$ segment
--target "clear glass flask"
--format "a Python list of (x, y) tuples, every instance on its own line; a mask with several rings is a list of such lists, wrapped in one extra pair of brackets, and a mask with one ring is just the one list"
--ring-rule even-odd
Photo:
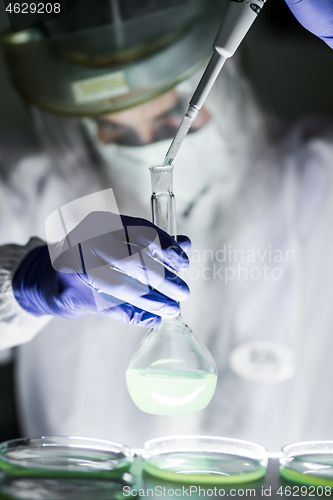
[[(140, 410), (149, 413), (161, 415), (172, 415), (195, 412), (200, 410), (207, 406), (214, 394), (217, 381), (217, 371), (215, 363), (209, 351), (192, 333), (179, 314), (176, 318), (162, 320), (160, 325), (150, 330), (143, 339), (133, 355), (126, 373), (127, 386), (131, 397)], [(172, 185), (172, 179), (173, 165), (162, 166), (158, 165), (150, 167), (152, 186), (152, 216), (154, 224), (175, 237), (176, 233), (176, 220), (175, 201)]]

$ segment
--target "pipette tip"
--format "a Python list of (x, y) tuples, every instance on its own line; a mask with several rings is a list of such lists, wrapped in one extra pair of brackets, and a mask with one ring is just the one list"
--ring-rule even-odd
[(163, 163), (164, 166), (170, 166), (172, 164), (173, 160), (174, 159), (168, 156), (166, 156)]
[(190, 105), (187, 109), (185, 114), (180, 125), (176, 134), (166, 154), (163, 165), (171, 165), (174, 160), (177, 153), (191, 125), (198, 113), (199, 109), (194, 105)]

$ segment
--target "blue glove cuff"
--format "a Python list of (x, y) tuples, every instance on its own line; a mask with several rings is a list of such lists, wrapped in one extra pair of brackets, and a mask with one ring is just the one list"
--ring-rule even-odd
[(49, 315), (55, 315), (68, 318), (74, 318), (90, 312), (96, 312), (96, 308), (91, 288), (88, 282), (87, 277), (84, 273), (60, 273), (54, 269), (51, 262), (47, 245), (36, 248), (29, 253), (20, 265), (14, 276), (13, 283), (13, 292), (16, 299), (23, 309), (36, 316)]

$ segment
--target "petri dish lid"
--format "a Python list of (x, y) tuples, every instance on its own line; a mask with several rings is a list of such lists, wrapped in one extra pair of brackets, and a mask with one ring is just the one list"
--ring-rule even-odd
[(57, 472), (62, 473), (107, 474), (111, 472), (128, 470), (133, 461), (134, 453), (130, 448), (122, 444), (105, 440), (77, 437), (44, 437), (37, 438), (27, 438), (8, 441), (0, 444), (0, 469), (8, 474), (41, 473)]
[(288, 444), (282, 448), (282, 456), (280, 460), (280, 475), (286, 480), (306, 485), (323, 486), (328, 486), (333, 487), (333, 441), (305, 441)]
[(145, 472), (161, 479), (186, 483), (210, 484), (214, 483), (225, 484), (232, 484), (255, 481), (262, 478), (266, 473), (268, 457), (266, 449), (261, 445), (247, 441), (236, 439), (212, 436), (172, 436), (151, 440), (145, 443), (143, 458), (143, 467)]

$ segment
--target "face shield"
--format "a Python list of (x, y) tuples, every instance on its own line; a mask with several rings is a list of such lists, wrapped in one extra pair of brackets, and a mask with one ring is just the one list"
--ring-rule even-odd
[(136, 106), (163, 94), (200, 69), (207, 59), (221, 19), (223, 9), (217, 0), (80, 0), (76, 6), (64, 15), (35, 28), (3, 36), (2, 43), (13, 82), (26, 101), (45, 111), (70, 116), (93, 116), (113, 113)]

